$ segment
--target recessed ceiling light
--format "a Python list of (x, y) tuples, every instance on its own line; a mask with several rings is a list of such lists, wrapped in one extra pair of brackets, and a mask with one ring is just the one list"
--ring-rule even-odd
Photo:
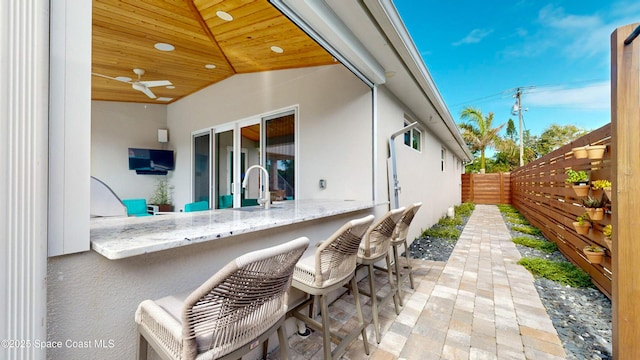
[(175, 86), (171, 85), (165, 87), (168, 89), (175, 89)]
[(173, 100), (173, 98), (163, 97), (159, 97), (155, 99), (158, 101), (167, 102)]
[(132, 79), (129, 77), (123, 76), (119, 76), (115, 78), (117, 80), (123, 82), (130, 82)]
[(276, 53), (283, 53), (284, 50), (280, 47), (276, 46), (271, 46), (270, 50)]
[(153, 46), (158, 50), (163, 51), (174, 51), (175, 49), (176, 48), (172, 45), (167, 43), (157, 43)]
[(210, 69), (215, 69), (216, 67), (216, 65), (212, 64), (207, 64), (206, 63), (205, 68)]
[(217, 11), (216, 14), (216, 16), (223, 20), (227, 21), (231, 21), (233, 20), (233, 16), (232, 16), (228, 13), (224, 11)]

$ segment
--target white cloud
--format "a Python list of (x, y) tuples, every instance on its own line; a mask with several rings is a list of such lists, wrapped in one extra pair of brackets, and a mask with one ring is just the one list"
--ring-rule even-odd
[(464, 44), (468, 44), (477, 43), (481, 41), (486, 37), (492, 33), (494, 31), (491, 29), (473, 29), (467, 36), (460, 40), (453, 43), (451, 44), (454, 46), (458, 46)]
[(501, 53), (508, 57), (532, 57), (539, 56), (548, 51), (557, 51), (570, 58), (577, 58), (608, 55), (610, 48), (610, 35), (617, 27), (636, 22), (640, 14), (640, 6), (637, 1), (633, 2), (622, 0), (614, 3), (604, 12), (588, 15), (568, 14), (564, 8), (548, 5), (539, 10), (537, 20), (540, 28), (521, 38), (520, 42), (504, 49)]
[(536, 107), (563, 107), (579, 109), (592, 109), (605, 110), (610, 108), (610, 81), (599, 82), (576, 88), (562, 87), (539, 87), (530, 94), (526, 94), (523, 100), (526, 106)]
[(595, 15), (586, 16), (582, 15), (566, 15), (563, 8), (559, 7), (555, 7), (552, 5), (547, 5), (539, 11), (539, 15), (538, 18), (543, 25), (568, 31), (577, 30), (589, 29), (601, 26), (602, 22), (599, 16)]

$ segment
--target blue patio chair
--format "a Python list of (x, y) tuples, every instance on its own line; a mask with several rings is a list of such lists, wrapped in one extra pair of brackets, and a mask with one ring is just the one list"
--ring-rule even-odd
[(219, 209), (224, 209), (233, 207), (233, 195), (223, 195), (219, 196)]
[(192, 212), (209, 210), (209, 208), (208, 201), (199, 201), (197, 202), (189, 203), (185, 205), (184, 210), (184, 212)]
[(148, 213), (148, 208), (145, 199), (125, 199), (121, 201), (127, 207), (127, 215), (130, 216), (142, 217), (143, 216), (148, 216), (152, 215)]

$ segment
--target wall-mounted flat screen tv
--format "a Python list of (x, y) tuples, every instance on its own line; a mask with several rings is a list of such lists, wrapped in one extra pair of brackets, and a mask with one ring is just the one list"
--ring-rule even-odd
[(174, 152), (171, 150), (144, 149), (138, 148), (128, 148), (129, 164), (129, 170), (135, 170), (137, 174), (152, 175), (166, 175), (169, 170), (174, 170)]

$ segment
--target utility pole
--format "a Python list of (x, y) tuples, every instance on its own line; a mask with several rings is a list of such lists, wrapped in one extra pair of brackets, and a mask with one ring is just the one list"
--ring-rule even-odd
[(518, 108), (519, 122), (519, 165), (522, 166), (524, 165), (523, 158), (523, 130), (522, 132), (523, 126), (522, 109), (521, 98), (522, 92), (520, 88), (517, 88), (516, 93), (517, 104)]
[(522, 96), (526, 90), (531, 90), (535, 88), (535, 86), (526, 86), (524, 87), (517, 87), (511, 91), (515, 90), (515, 94), (516, 102), (512, 108), (512, 115), (516, 115), (516, 110), (519, 118), (519, 166), (524, 166), (523, 155), (523, 115), (522, 100)]

